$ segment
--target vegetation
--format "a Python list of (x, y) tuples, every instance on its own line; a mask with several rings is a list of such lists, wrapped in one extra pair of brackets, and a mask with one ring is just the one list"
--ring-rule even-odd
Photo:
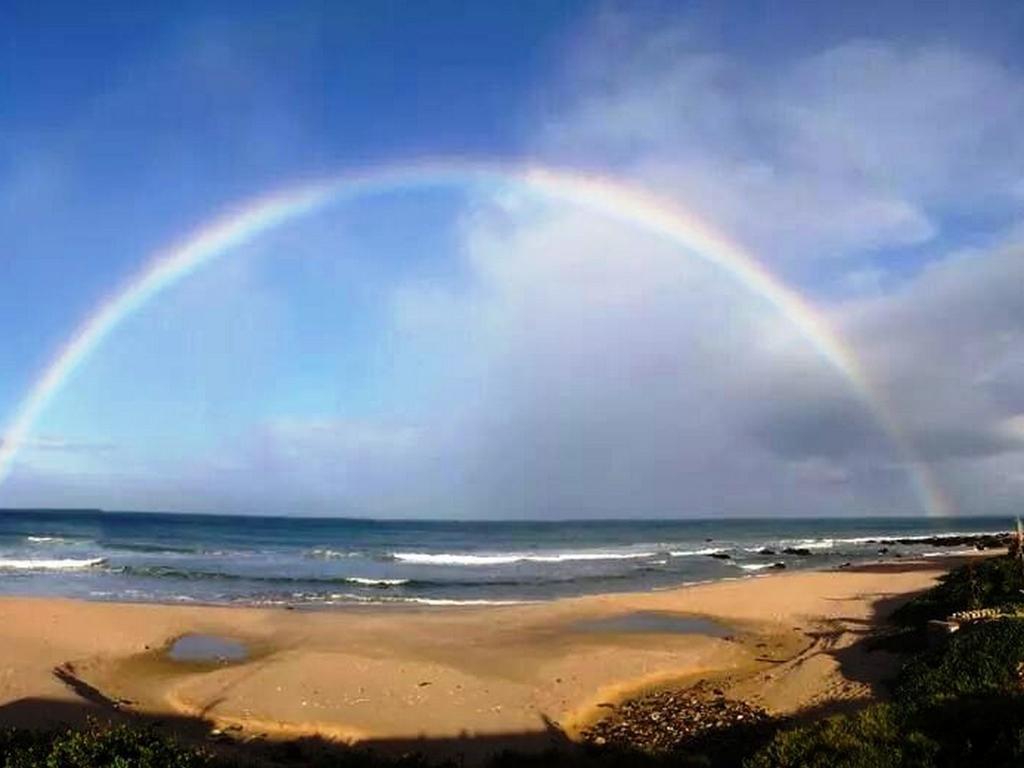
[[(804, 726), (780, 730), (769, 744), (746, 761), (747, 768), (896, 766), (903, 767), (1024, 765), (1024, 618), (1006, 618), (969, 625), (952, 635), (943, 647), (912, 655), (893, 684), (892, 703), (871, 705), (854, 715), (835, 717)], [(1017, 608), (1023, 600), (1020, 563), (1011, 556), (965, 566), (948, 574), (940, 585), (908, 604), (895, 617), (901, 625), (920, 628), (929, 619), (944, 618), (954, 611), (982, 608)]]
[(84, 729), (42, 733), (23, 731), (10, 731), (0, 736), (0, 764), (5, 768), (198, 768), (209, 765), (211, 759), (201, 751), (183, 746), (148, 729), (125, 726), (106, 726), (93, 723)]
[[(854, 714), (828, 718), (804, 725), (777, 723), (775, 734), (760, 732), (756, 738), (740, 730), (717, 735), (713, 741), (690, 744), (673, 753), (658, 755), (615, 747), (559, 750), (533, 755), (507, 753), (492, 759), (491, 768), (566, 766), (570, 768), (721, 766), (755, 768), (918, 768), (1024, 765), (1024, 618), (1005, 618), (971, 625), (952, 635), (942, 647), (913, 654), (893, 684), (891, 702), (871, 705)], [(305, 765), (323, 768), (422, 768), (430, 763), (417, 754), (391, 760), (358, 751), (297, 742), (251, 752), (238, 750), (218, 755), (177, 743), (145, 727), (91, 725), (83, 729), (44, 734), (16, 731), (0, 734), (0, 768), (229, 768), (247, 765), (292, 766)], [(1024, 601), (1021, 561), (1014, 556), (987, 560), (952, 571), (937, 587), (905, 606), (896, 617), (901, 626), (920, 629), (928, 619), (942, 618), (955, 611), (989, 607), (1018, 608)]]
[(932, 619), (944, 619), (955, 612), (985, 608), (998, 608), (1016, 610), (1024, 609), (1024, 573), (1019, 560), (1013, 556), (988, 558), (976, 563), (970, 563), (952, 571), (943, 577), (939, 585), (909, 602), (894, 613), (893, 620), (904, 627), (918, 627)]
[(1000, 620), (980, 623), (954, 634), (945, 648), (916, 656), (905, 665), (894, 687), (895, 698), (904, 706), (920, 706), (940, 703), (965, 696), (1012, 693), (1021, 689), (1021, 666), (1024, 662), (1024, 619), (1005, 618)]

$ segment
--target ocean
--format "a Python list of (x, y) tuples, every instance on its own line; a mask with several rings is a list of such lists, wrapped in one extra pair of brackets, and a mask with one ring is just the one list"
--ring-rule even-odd
[(0, 511), (0, 594), (65, 596), (95, 600), (328, 607), (367, 604), (420, 605), (497, 604), (603, 592), (650, 590), (690, 583), (753, 577), (779, 569), (834, 567), (842, 564), (962, 551), (964, 544), (936, 546), (925, 539), (937, 535), (1009, 531), (1011, 519), (978, 517), (954, 519), (906, 518), (512, 522), (410, 521), (223, 516), (87, 511)]

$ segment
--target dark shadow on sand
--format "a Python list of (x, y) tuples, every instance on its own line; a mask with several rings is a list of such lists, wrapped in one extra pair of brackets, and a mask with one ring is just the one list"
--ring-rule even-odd
[(92, 688), (77, 681), (67, 686), (81, 697), (79, 702), (44, 698), (23, 698), (0, 706), (0, 729), (12, 728), (41, 731), (81, 728), (91, 723), (116, 725), (127, 724), (172, 737), (183, 744), (204, 748), (231, 765), (340, 765), (383, 765), (415, 755), (428, 764), (480, 765), (503, 752), (534, 755), (556, 752), (567, 755), (579, 749), (556, 724), (546, 719), (539, 721), (537, 731), (478, 735), (465, 733), (450, 737), (419, 737), (366, 740), (354, 746), (317, 737), (274, 739), (260, 732), (228, 728), (222, 731), (203, 718), (175, 715), (153, 715), (136, 712), (105, 697), (97, 699)]

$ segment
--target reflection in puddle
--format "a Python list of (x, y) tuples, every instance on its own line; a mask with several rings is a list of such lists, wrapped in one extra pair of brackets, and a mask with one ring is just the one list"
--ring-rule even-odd
[(575, 624), (574, 628), (581, 631), (594, 632), (642, 634), (696, 634), (721, 638), (735, 634), (735, 630), (725, 625), (706, 618), (654, 611), (639, 611), (631, 613), (618, 615), (604, 618), (580, 621)]
[(243, 661), (248, 657), (248, 651), (241, 642), (214, 635), (198, 634), (187, 634), (176, 639), (167, 652), (167, 656), (170, 660), (178, 662), (205, 663), (219, 663)]

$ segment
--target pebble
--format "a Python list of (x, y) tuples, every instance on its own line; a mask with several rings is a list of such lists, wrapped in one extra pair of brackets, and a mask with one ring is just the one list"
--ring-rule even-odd
[(753, 729), (762, 724), (767, 725), (771, 718), (765, 710), (747, 703), (726, 698), (721, 690), (699, 685), (689, 689), (661, 691), (626, 701), (619, 705), (606, 717), (583, 731), (582, 736), (585, 741), (596, 746), (609, 745), (652, 752), (663, 752), (675, 750), (699, 739), (704, 743), (719, 736), (723, 741), (735, 738), (735, 728)]

